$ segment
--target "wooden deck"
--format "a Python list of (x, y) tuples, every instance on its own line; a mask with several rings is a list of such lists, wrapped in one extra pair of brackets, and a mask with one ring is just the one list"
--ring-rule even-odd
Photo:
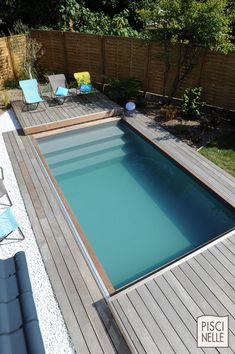
[(77, 354), (100, 354), (129, 353), (129, 350), (119, 330), (92, 274), (82, 254), (56, 196), (37, 156), (30, 136), (21, 136), (14, 132), (4, 133), (4, 139), (27, 212), (47, 271), (58, 302)]
[[(144, 354), (169, 353), (222, 353), (231, 354), (235, 352), (235, 231), (231, 231), (229, 237), (225, 236), (186, 258), (124, 290), (110, 298), (110, 307), (133, 353)], [(146, 135), (149, 139), (166, 153), (174, 158), (204, 183), (209, 186), (232, 206), (235, 206), (235, 179), (162, 129), (153, 124), (151, 120), (141, 114), (135, 114), (134, 116), (125, 118), (128, 123), (141, 133)], [(204, 315), (229, 316), (229, 348), (197, 348), (197, 318)]]
[(26, 111), (26, 108), (22, 100), (11, 101), (11, 104), (16, 115), (21, 125), (23, 130), (26, 135), (69, 126), (86, 122), (118, 115), (122, 112), (122, 108), (118, 105), (110, 100), (100, 92), (96, 92), (88, 95), (74, 95), (70, 97), (62, 104), (58, 104), (55, 100), (51, 99), (49, 95), (45, 96), (45, 103), (40, 103), (37, 109)]
[[(235, 232), (216, 241), (205, 249), (149, 277), (111, 297), (108, 307), (79, 248), (49, 181), (37, 156), (30, 136), (19, 136), (16, 132), (4, 133), (4, 139), (35, 235), (48, 273), (72, 340), (78, 353), (129, 353), (126, 342), (133, 353), (153, 354), (162, 353), (215, 353), (232, 354), (235, 350)], [(125, 117), (126, 121), (189, 171), (206, 185), (210, 186), (219, 196), (227, 201), (231, 206), (235, 207), (235, 179), (162, 129), (153, 124), (147, 117), (136, 113), (133, 117)], [(196, 335), (197, 317), (203, 315), (229, 315), (229, 348), (197, 348)], [(116, 322), (124, 335), (125, 341), (119, 331)], [(110, 310), (117, 321), (113, 320)]]
[[(183, 354), (188, 353), (235, 353), (235, 237), (235, 231), (231, 236), (181, 264), (159, 275), (154, 276), (138, 285), (111, 297), (110, 306), (119, 325), (126, 337), (132, 352), (140, 354), (175, 353)], [(197, 348), (197, 318), (203, 315), (229, 316), (229, 348), (211, 348), (205, 349)]]

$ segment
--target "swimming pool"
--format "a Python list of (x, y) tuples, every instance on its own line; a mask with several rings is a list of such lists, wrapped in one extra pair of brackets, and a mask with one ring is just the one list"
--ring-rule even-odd
[(39, 146), (53, 175), (56, 179), (61, 189), (84, 232), (88, 241), (114, 288), (118, 289), (156, 270), (174, 260), (190, 252), (235, 226), (235, 215), (234, 211), (151, 144), (121, 121), (113, 123), (105, 123), (44, 138), (38, 139)]

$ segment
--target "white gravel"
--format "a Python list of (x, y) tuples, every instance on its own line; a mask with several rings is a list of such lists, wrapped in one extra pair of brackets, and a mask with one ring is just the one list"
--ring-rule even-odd
[(33, 233), (19, 189), (14, 174), (5, 145), (3, 140), (2, 133), (8, 131), (16, 129), (19, 125), (12, 110), (10, 110), (0, 115), (0, 164), (4, 170), (4, 182), (10, 197), (13, 203), (12, 209), (18, 221), (25, 236), (25, 240), (18, 242), (12, 242), (5, 240), (0, 244), (0, 259), (5, 259), (12, 256), (19, 251), (24, 251), (26, 255), (33, 293), (38, 315), (41, 332), (45, 348), (47, 354), (70, 354), (75, 353), (73, 348), (58, 305), (56, 300), (47, 274)]

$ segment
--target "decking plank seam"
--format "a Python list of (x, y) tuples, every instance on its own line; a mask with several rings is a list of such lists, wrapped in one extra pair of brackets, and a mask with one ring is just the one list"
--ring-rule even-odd
[[(39, 178), (36, 173), (37, 167), (37, 161), (32, 153), (30, 149), (30, 145), (24, 139), (24, 145), (20, 147), (22, 141), (19, 137), (14, 141), (15, 138), (12, 132), (10, 135), (11, 147), (12, 152), (14, 152), (14, 156), (12, 156), (12, 160), (16, 159), (21, 164), (20, 171), (18, 168), (18, 172), (22, 173), (21, 181), (24, 186), (24, 183), (28, 186), (24, 191), (24, 193), (28, 194), (30, 199), (31, 205), (32, 210), (30, 214), (30, 218), (34, 217), (34, 220), (37, 224), (37, 214), (38, 210), (35, 212), (35, 205), (32, 203), (36, 202), (39, 209), (40, 223), (36, 228), (38, 233), (42, 231), (40, 230), (44, 230), (42, 234), (42, 239), (44, 239), (41, 244), (44, 250), (43, 252), (45, 256), (45, 248), (49, 250), (46, 252), (48, 259), (53, 259), (48, 246), (46, 242), (46, 235), (48, 232), (51, 233), (51, 237), (55, 237), (54, 230), (52, 231), (49, 223), (44, 211), (46, 208), (46, 215), (50, 211), (52, 219), (56, 217), (51, 214), (55, 211), (48, 209), (51, 208), (49, 201), (47, 205), (44, 193), (48, 192), (46, 185), (44, 186), (45, 190), (44, 190), (42, 185), (40, 188), (40, 183)], [(90, 340), (89, 341), (90, 351), (93, 353), (98, 353), (98, 343), (101, 339), (101, 344), (100, 350), (103, 352), (108, 354), (112, 352), (117, 352), (114, 349), (112, 342), (108, 334), (106, 339), (105, 336), (105, 328), (101, 321), (100, 317), (94, 313), (90, 313), (91, 317), (88, 322), (93, 326), (95, 323), (95, 329), (93, 328), (94, 333), (97, 337), (98, 342), (92, 344), (91, 341), (94, 340), (87, 335), (86, 341)], [(56, 268), (57, 274), (54, 274), (54, 280), (61, 284), (62, 289), (63, 287), (61, 281), (58, 280), (58, 273), (61, 272), (61, 268), (57, 270), (56, 265), (57, 260), (54, 256), (54, 260), (53, 264), (55, 264), (54, 269)], [(87, 343), (83, 345), (78, 341), (82, 339), (78, 338), (75, 342), (79, 348), (86, 352), (87, 348)], [(85, 284), (85, 291), (83, 294), (83, 301), (86, 295), (88, 298), (89, 291), (86, 287), (87, 285)], [(30, 169), (33, 176), (33, 180), (27, 176), (27, 170)], [(63, 301), (68, 299), (68, 295), (67, 293), (62, 296)], [(74, 261), (69, 261), (72, 262), (70, 266), (74, 266), (75, 268)], [(77, 317), (80, 315), (81, 318), (81, 310), (79, 314), (77, 311)], [(116, 338), (117, 350), (118, 352), (118, 342)], [(7, 142), (8, 136), (3, 137)], [(33, 185), (37, 193), (33, 192)], [(33, 198), (31, 201), (31, 191), (33, 194)], [(95, 311), (91, 305), (91, 307), (90, 311)], [(75, 335), (75, 329), (73, 335), (70, 330), (71, 336)], [(123, 353), (126, 352), (123, 344)], [(79, 332), (77, 327), (77, 336), (80, 337), (78, 334)], [(74, 320), (73, 326), (77, 326)], [(56, 244), (53, 244), (53, 247), (56, 248)], [(100, 311), (102, 311), (102, 306), (100, 306)], [(73, 307), (76, 307), (75, 301)], [(120, 338), (119, 342), (122, 342), (122, 339)], [(55, 223), (53, 228), (57, 226)], [(59, 233), (59, 225), (57, 230)], [(68, 312), (72, 312), (67, 308)], [(67, 322), (71, 324), (71, 320)], [(20, 149), (20, 154), (19, 152), (17, 149)], [(62, 259), (60, 260), (63, 265)], [(67, 265), (64, 264), (66, 269)], [(18, 148), (14, 145), (18, 145)], [(42, 206), (43, 204), (43, 208), (41, 211)], [(90, 305), (87, 304), (88, 308)], [(82, 281), (80, 277), (80, 282)], [(81, 333), (81, 338), (83, 335)], [(38, 196), (39, 193), (40, 199)], [(40, 204), (38, 201), (39, 198)], [(82, 310), (82, 308), (79, 309)]]

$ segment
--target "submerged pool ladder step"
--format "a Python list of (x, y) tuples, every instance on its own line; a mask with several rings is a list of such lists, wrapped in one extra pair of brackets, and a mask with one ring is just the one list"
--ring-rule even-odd
[(108, 151), (102, 152), (98, 154), (94, 154), (89, 156), (84, 159), (75, 159), (74, 161), (64, 164), (55, 166), (53, 169), (51, 165), (54, 176), (58, 177), (61, 175), (66, 175), (74, 172), (75, 171), (79, 171), (83, 174), (85, 169), (90, 168), (88, 169), (101, 167), (105, 162), (106, 164), (110, 163), (110, 164), (119, 159), (125, 158), (126, 156), (137, 152), (134, 145), (130, 144), (130, 146), (126, 145), (122, 148), (113, 149)]
[(52, 169), (60, 165), (68, 164), (76, 160), (88, 158), (94, 154), (95, 155), (105, 153), (112, 150), (121, 149), (124, 145), (128, 144), (128, 139), (123, 137), (117, 137), (107, 140), (99, 140), (99, 143), (94, 143), (87, 146), (76, 146), (72, 149), (66, 150), (57, 155), (53, 155), (47, 158), (47, 160)]
[(48, 159), (61, 153), (72, 151), (76, 149), (84, 148), (89, 147), (95, 145), (101, 144), (106, 141), (112, 141), (113, 139), (120, 138), (124, 137), (125, 132), (121, 131), (116, 126), (112, 127), (109, 126), (104, 128), (103, 132), (100, 127), (97, 128), (93, 131), (88, 130), (86, 131), (82, 131), (82, 134), (80, 134), (76, 131), (69, 134), (62, 135), (56, 136), (48, 140), (43, 138), (40, 141), (40, 145), (42, 149), (44, 156)]

